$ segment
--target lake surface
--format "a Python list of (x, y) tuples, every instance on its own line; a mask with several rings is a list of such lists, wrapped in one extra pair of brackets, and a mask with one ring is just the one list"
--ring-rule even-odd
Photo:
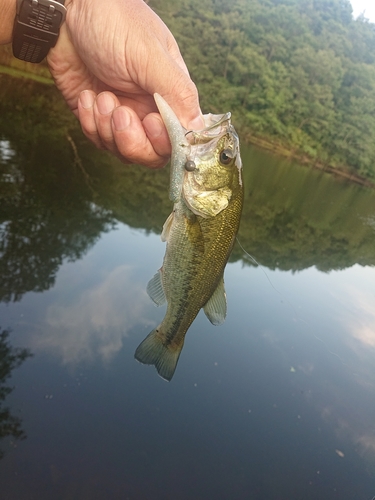
[(168, 171), (125, 166), (87, 144), (53, 88), (0, 76), (0, 391), (0, 495), (3, 500), (54, 499), (204, 500), (208, 499), (295, 500), (373, 500), (375, 490), (375, 192), (248, 147), (242, 147), (246, 196), (239, 238), (225, 273), (229, 312), (225, 324), (214, 328), (200, 312), (188, 333), (175, 375), (170, 384), (159, 378), (154, 368), (139, 364), (133, 357), (136, 347), (164, 316), (165, 308), (156, 308), (146, 294), (146, 284), (161, 264), (165, 248), (160, 239), (161, 226), (172, 208), (168, 198)]

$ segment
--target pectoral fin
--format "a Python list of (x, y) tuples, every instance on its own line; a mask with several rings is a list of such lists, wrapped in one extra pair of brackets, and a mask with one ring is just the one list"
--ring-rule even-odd
[(149, 296), (157, 306), (161, 306), (166, 302), (166, 298), (162, 284), (162, 269), (160, 269), (153, 277), (148, 283), (147, 288), (147, 292)]
[(161, 240), (164, 242), (168, 241), (169, 236), (171, 228), (174, 218), (174, 210), (168, 217), (164, 223), (161, 235)]
[(203, 309), (207, 317), (213, 325), (217, 325), (222, 324), (225, 320), (227, 311), (226, 292), (225, 294), (224, 281), (222, 277), (216, 289), (213, 293), (211, 297), (205, 305)]

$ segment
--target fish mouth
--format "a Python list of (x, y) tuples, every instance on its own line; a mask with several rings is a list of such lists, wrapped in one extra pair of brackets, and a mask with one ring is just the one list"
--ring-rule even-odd
[[(218, 140), (228, 133), (236, 137), (238, 137), (231, 123), (231, 113), (219, 114), (207, 114), (203, 116), (205, 127), (200, 130), (188, 130), (183, 127), (175, 114), (168, 104), (158, 93), (154, 94), (155, 101), (168, 133), (172, 148), (171, 161), (171, 174), (169, 197), (176, 204), (180, 199), (185, 173), (190, 168), (194, 170), (194, 160), (197, 155), (204, 157), (214, 146)], [(240, 170), (241, 166), (239, 155), (237, 155), (236, 164)], [(190, 161), (191, 163), (187, 169), (186, 166)]]
[(203, 116), (206, 126), (205, 128), (198, 130), (186, 130), (185, 136), (188, 141), (191, 145), (203, 144), (211, 141), (214, 139), (220, 139), (223, 135), (227, 133), (231, 126), (231, 113), (229, 112), (224, 114), (219, 115), (209, 114)]

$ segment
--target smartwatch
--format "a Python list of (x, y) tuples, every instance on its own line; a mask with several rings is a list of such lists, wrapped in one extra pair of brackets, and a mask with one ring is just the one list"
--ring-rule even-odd
[(51, 48), (55, 46), (58, 38), (60, 28), (65, 19), (66, 9), (64, 5), (65, 0), (17, 0), (17, 5), (16, 16), (14, 24), (12, 45), (14, 57), (32, 63), (39, 63), (45, 58)]

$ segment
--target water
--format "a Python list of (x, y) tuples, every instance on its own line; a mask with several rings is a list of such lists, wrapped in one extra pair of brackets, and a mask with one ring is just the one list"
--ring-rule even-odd
[(145, 293), (146, 284), (161, 264), (165, 248), (158, 235), (171, 207), (167, 196), (168, 172), (126, 167), (87, 144), (52, 89), (30, 82), (19, 88), (12, 79), (1, 77), (0, 146), (0, 271), (1, 283), (0, 326), (10, 334), (0, 338), (0, 479), (2, 499), (168, 499), (371, 500), (375, 494), (375, 255), (375, 192), (243, 146), (246, 188), (245, 208), (239, 235), (240, 244), (261, 264), (257, 266), (237, 244), (225, 273), (229, 316), (221, 327), (214, 327), (200, 313), (188, 333), (175, 376), (170, 384), (158, 377), (154, 368), (138, 364), (133, 357), (135, 348), (164, 315), (164, 308), (155, 308)]

